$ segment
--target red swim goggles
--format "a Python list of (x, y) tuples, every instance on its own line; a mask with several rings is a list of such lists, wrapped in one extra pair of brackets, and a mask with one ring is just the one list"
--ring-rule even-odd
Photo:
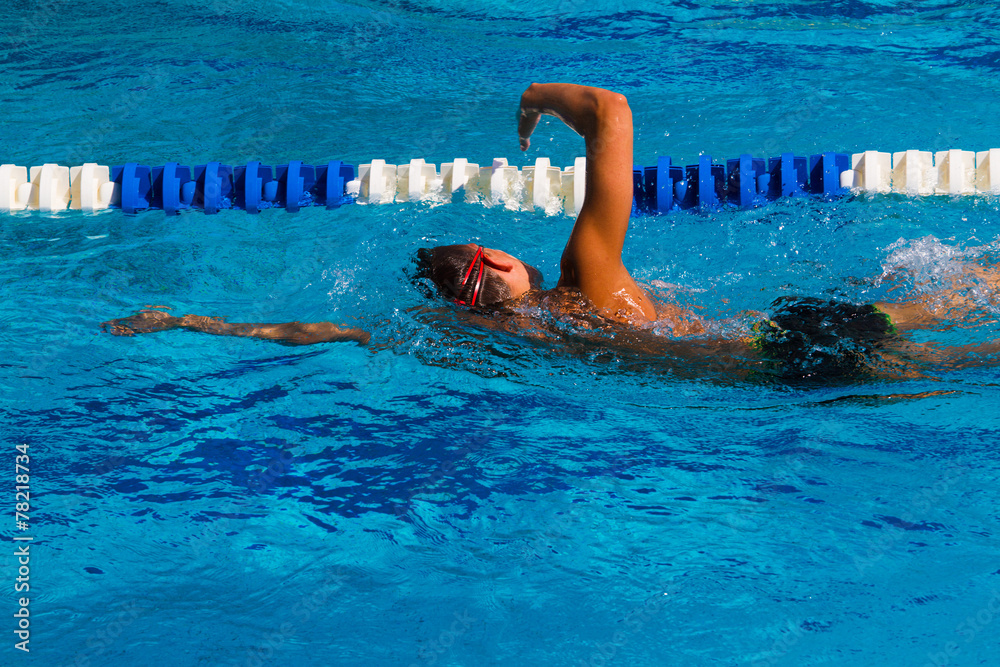
[(464, 306), (475, 307), (482, 287), (485, 276), (484, 257), (484, 248), (481, 246), (477, 246), (477, 250), (465, 274), (458, 293), (462, 295), (474, 269), (478, 266), (478, 271), (474, 290), (470, 303), (460, 299), (455, 300), (456, 303)]

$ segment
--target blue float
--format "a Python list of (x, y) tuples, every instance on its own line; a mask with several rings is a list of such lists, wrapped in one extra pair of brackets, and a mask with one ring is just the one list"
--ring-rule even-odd
[(655, 167), (641, 167), (641, 195), (639, 204), (642, 211), (648, 214), (657, 212), (656, 205), (656, 196), (657, 176)]
[(675, 192), (679, 206), (683, 209), (689, 209), (697, 207), (699, 202), (698, 193), (699, 185), (698, 181), (699, 171), (698, 165), (686, 165), (684, 168), (685, 176), (680, 184), (675, 184)]
[(168, 163), (161, 167), (154, 167), (152, 171), (153, 192), (151, 207), (163, 209), (167, 215), (176, 215), (180, 210), (190, 208), (192, 204), (193, 190), (190, 168), (176, 163)]
[(839, 195), (843, 190), (840, 185), (840, 174), (850, 168), (850, 155), (829, 152), (810, 156), (809, 192), (816, 194), (820, 194), (826, 197), (833, 197)]
[(234, 170), (234, 205), (238, 208), (242, 208), (249, 213), (258, 213), (261, 209), (270, 207), (272, 203), (265, 197), (265, 191), (273, 181), (272, 168), (259, 162), (249, 162), (245, 167), (237, 166)]
[(723, 166), (712, 164), (712, 158), (708, 155), (701, 155), (698, 165), (690, 165), (686, 167), (686, 191), (681, 204), (682, 208), (690, 208), (696, 206), (705, 209), (718, 208), (725, 196), (725, 171)]
[(114, 189), (109, 206), (118, 206), (126, 213), (131, 213), (150, 208), (151, 204), (152, 190), (151, 171), (149, 167), (133, 163), (126, 163), (125, 165), (112, 167), (112, 179), (114, 183)]
[(736, 159), (727, 160), (727, 199), (743, 208), (749, 208), (763, 204), (766, 198), (767, 186), (769, 180), (765, 171), (765, 161), (761, 158), (755, 158), (745, 153)]
[(232, 167), (215, 162), (210, 162), (204, 165), (195, 166), (194, 173), (195, 190), (194, 195), (194, 205), (201, 207), (206, 214), (216, 214), (219, 210), (231, 207), (231, 197), (233, 189), (233, 172)]
[(674, 200), (678, 208), (689, 208), (691, 204), (688, 204), (688, 186), (686, 176), (674, 182)]
[(675, 187), (677, 183), (684, 180), (684, 169), (679, 166), (672, 166), (670, 157), (657, 157), (657, 165), (653, 167), (647, 167), (647, 174), (652, 173), (655, 177), (654, 183), (655, 187), (653, 202), (655, 203), (655, 210), (660, 213), (666, 213), (674, 208)]
[(297, 212), (302, 205), (310, 205), (310, 192), (316, 180), (314, 167), (307, 165), (303, 165), (301, 161), (291, 161), (286, 165), (279, 165), (276, 169), (276, 179), (278, 183), (276, 204), (285, 208), (289, 212)]
[[(640, 194), (637, 199), (638, 208), (641, 213), (656, 213), (665, 212), (660, 207), (658, 199), (658, 190), (662, 182), (669, 187), (669, 172), (661, 179), (656, 166), (641, 167), (641, 183)], [(667, 211), (672, 203), (672, 192), (667, 191), (671, 198), (667, 206)], [(658, 158), (658, 165), (660, 160), (664, 158)], [(632, 177), (635, 178), (635, 170)], [(669, 162), (670, 158), (665, 158)]]
[(808, 180), (807, 158), (795, 156), (791, 153), (783, 153), (779, 157), (769, 158), (768, 170), (771, 177), (768, 192), (769, 198), (802, 196), (807, 194)]
[(328, 209), (336, 208), (346, 203), (353, 203), (353, 198), (345, 196), (346, 183), (354, 179), (354, 166), (337, 161), (331, 161), (325, 165), (320, 165), (315, 168), (315, 175), (316, 181), (313, 191), (314, 202), (318, 205), (324, 206)]
[(642, 171), (642, 195), (639, 208), (645, 212), (662, 214), (668, 212), (674, 208), (675, 192), (675, 185), (680, 181), (684, 181), (684, 170), (678, 166), (671, 166), (671, 157), (657, 157), (657, 165), (644, 167)]

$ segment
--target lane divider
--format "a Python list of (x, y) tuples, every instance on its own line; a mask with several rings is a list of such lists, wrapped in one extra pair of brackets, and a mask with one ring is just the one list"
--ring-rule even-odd
[(911, 150), (891, 154), (871, 151), (850, 155), (839, 153), (824, 153), (805, 157), (787, 153), (766, 160), (748, 155), (716, 165), (708, 154), (700, 156), (698, 164), (684, 167), (672, 165), (669, 157), (658, 158), (657, 165), (648, 167), (635, 166), (633, 170), (634, 195), (633, 214), (664, 213), (675, 209), (712, 208), (728, 205), (751, 208), (781, 197), (816, 195), (826, 198), (838, 197), (848, 192), (893, 192), (911, 195), (936, 195), (1000, 194), (1000, 148), (976, 153), (956, 149), (934, 153)]
[(355, 202), (347, 193), (347, 184), (355, 180), (355, 166), (334, 160), (324, 165), (313, 166), (294, 161), (273, 168), (255, 161), (235, 168), (215, 161), (193, 167), (171, 163), (154, 167), (132, 163), (111, 167), (90, 163), (75, 167), (46, 164), (29, 168), (10, 164), (0, 165), (0, 211), (35, 210), (51, 212), (69, 209), (90, 211), (117, 207), (129, 214), (149, 209), (162, 209), (170, 216), (186, 209), (200, 209), (209, 215), (225, 209), (240, 208), (254, 214), (266, 208), (279, 207), (294, 212), (305, 206), (322, 206), (334, 208)]
[[(559, 168), (543, 157), (519, 169), (500, 157), (484, 167), (460, 157), (437, 166), (419, 158), (398, 166), (376, 159), (355, 168), (336, 159), (318, 167), (294, 161), (274, 167), (255, 162), (233, 167), (215, 161), (193, 167), (172, 163), (154, 167), (132, 163), (111, 167), (92, 163), (71, 167), (50, 163), (39, 166), (0, 165), (0, 211), (35, 210), (42, 211), (120, 209), (127, 213), (159, 208), (171, 216), (185, 209), (199, 209), (210, 215), (234, 207), (254, 214), (268, 208), (283, 208), (291, 213), (309, 205), (333, 208), (352, 203), (432, 202), (445, 203), (458, 199), (520, 210), (539, 210), (549, 214), (578, 215), (586, 193), (586, 158), (576, 158), (573, 165)], [(780, 198), (812, 195), (830, 199), (851, 192), (893, 192), (911, 195), (1000, 194), (1000, 148), (977, 152), (955, 149), (935, 152), (913, 150), (891, 153), (868, 151), (856, 154), (822, 153), (807, 157), (787, 153), (767, 159), (745, 154), (720, 164), (704, 153), (694, 165), (674, 165), (669, 157), (658, 157), (656, 165), (633, 167), (633, 215), (658, 214), (680, 209), (729, 207), (752, 208)]]

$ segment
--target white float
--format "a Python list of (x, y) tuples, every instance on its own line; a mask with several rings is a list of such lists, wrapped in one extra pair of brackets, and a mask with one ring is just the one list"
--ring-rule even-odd
[(377, 159), (368, 164), (359, 165), (360, 197), (363, 201), (370, 203), (391, 203), (394, 199), (397, 180), (397, 166), (388, 164), (383, 160)]
[(466, 187), (470, 180), (478, 178), (480, 169), (478, 164), (470, 164), (465, 158), (456, 158), (453, 162), (441, 164), (441, 178), (445, 194), (451, 194)]
[(926, 151), (908, 150), (906, 151), (893, 153), (892, 186), (892, 191), (914, 195), (929, 195), (935, 193), (937, 174), (933, 162), (933, 153)]
[(110, 203), (114, 187), (114, 183), (110, 181), (110, 167), (87, 162), (83, 166), (71, 167), (69, 171), (71, 196), (71, 202), (70, 207), (75, 210), (86, 210), (90, 211), (108, 208)]
[(0, 210), (21, 210), (26, 209), (31, 188), (28, 178), (28, 171), (26, 167), (3, 163), (0, 167)]
[(967, 194), (975, 191), (975, 154), (971, 151), (953, 149), (935, 153), (935, 162), (937, 170), (936, 194)]
[(509, 165), (506, 158), (494, 158), (490, 167), (481, 167), (479, 177), (480, 189), (485, 197), (488, 196), (488, 202), (492, 204), (504, 203), (511, 208), (517, 208), (517, 189), (520, 176), (517, 168)]
[(526, 205), (547, 210), (551, 207), (553, 196), (561, 195), (562, 185), (562, 177), (561, 170), (557, 167), (552, 167), (549, 158), (537, 158), (533, 166), (522, 168), (526, 188), (524, 195)]
[(870, 192), (888, 192), (891, 187), (891, 155), (887, 153), (869, 150), (862, 153), (852, 155), (852, 166), (851, 170), (855, 172), (853, 179), (853, 187)]
[(568, 166), (562, 171), (561, 180), (561, 190), (564, 203), (564, 210), (567, 215), (578, 216), (582, 208), (585, 197), (586, 175), (586, 157), (577, 157), (572, 166)]
[(27, 208), (47, 212), (62, 211), (68, 207), (71, 199), (70, 180), (69, 168), (52, 163), (47, 163), (41, 166), (34, 166), (29, 169), (30, 191), (27, 202)]
[(991, 150), (976, 153), (976, 190), (981, 193), (1000, 193), (1000, 149), (989, 149)]
[(410, 164), (397, 166), (397, 182), (396, 201), (419, 201), (435, 189), (440, 182), (438, 178), (437, 169), (434, 164), (426, 163), (422, 158), (411, 159)]

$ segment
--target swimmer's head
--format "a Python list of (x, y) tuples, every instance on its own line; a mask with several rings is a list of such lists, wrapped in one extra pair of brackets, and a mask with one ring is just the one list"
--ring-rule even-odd
[(443, 295), (459, 304), (474, 308), (494, 306), (504, 301), (517, 298), (541, 285), (542, 275), (538, 270), (501, 251), (472, 244), (442, 246), (417, 251), (417, 260), (422, 275), (430, 279)]

